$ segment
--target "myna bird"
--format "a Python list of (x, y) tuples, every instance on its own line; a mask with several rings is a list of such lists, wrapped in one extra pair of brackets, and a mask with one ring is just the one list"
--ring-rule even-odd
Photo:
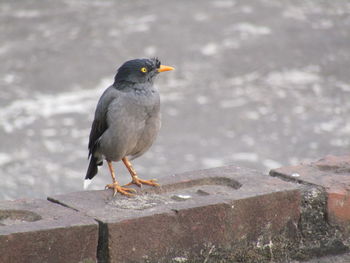
[[(161, 72), (173, 70), (173, 67), (161, 65), (161, 62), (156, 58), (150, 59), (136, 59), (125, 62), (118, 70), (114, 79), (114, 83), (104, 91), (97, 105), (88, 143), (90, 161), (84, 183), (84, 188), (87, 188), (92, 178), (98, 173), (98, 166), (102, 165), (104, 158), (107, 162), (112, 179), (112, 183), (106, 185), (106, 189), (109, 188), (114, 190), (114, 195), (118, 192), (127, 196), (132, 196), (131, 192), (135, 192), (134, 189), (125, 187), (135, 183), (139, 187), (143, 184), (154, 186), (159, 186), (154, 179), (150, 180), (141, 180), (129, 161), (142, 155), (150, 148), (158, 133), (161, 125), (160, 110), (160, 98), (158, 90), (154, 87), (153, 83), (156, 76)], [(124, 186), (118, 184), (112, 164), (121, 160), (125, 164), (132, 178), (131, 182)]]

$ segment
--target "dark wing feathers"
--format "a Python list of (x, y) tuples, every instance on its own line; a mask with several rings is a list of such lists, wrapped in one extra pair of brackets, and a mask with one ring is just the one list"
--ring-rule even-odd
[(102, 117), (101, 119), (96, 119), (96, 113), (95, 115), (95, 119), (93, 122), (89, 138), (89, 145), (88, 143), (89, 153), (88, 158), (90, 158), (90, 160), (87, 172), (85, 179), (90, 179), (90, 180), (97, 174), (99, 165), (102, 165), (102, 161), (97, 158), (94, 154), (98, 146), (98, 142), (100, 137), (105, 131), (107, 128), (107, 124), (105, 118)]
[(106, 114), (107, 114), (108, 108), (111, 102), (116, 98), (118, 93), (116, 89), (112, 86), (110, 86), (102, 95), (99, 101), (96, 109), (94, 121), (93, 121), (91, 130), (89, 138), (89, 142), (88, 146), (89, 150), (89, 157), (95, 152), (98, 142), (99, 139), (103, 133), (107, 130), (108, 126)]
[(98, 147), (100, 138), (103, 134), (108, 128), (108, 124), (106, 116), (109, 105), (118, 95), (117, 90), (113, 86), (109, 86), (102, 95), (97, 105), (95, 113), (94, 121), (93, 121), (89, 138), (89, 145), (88, 143), (89, 153), (88, 158), (90, 158), (90, 162), (88, 168), (85, 179), (91, 179), (97, 174), (99, 165), (102, 165), (102, 161), (101, 156), (99, 157), (94, 155)]
[(100, 119), (95, 119), (92, 124), (91, 132), (90, 132), (88, 148), (89, 150), (89, 157), (95, 152), (96, 144), (101, 135), (103, 134), (108, 127), (106, 121), (104, 117)]

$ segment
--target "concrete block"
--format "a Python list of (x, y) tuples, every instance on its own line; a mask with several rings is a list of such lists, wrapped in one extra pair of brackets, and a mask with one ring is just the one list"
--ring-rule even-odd
[(94, 220), (76, 211), (45, 200), (18, 200), (14, 201), (0, 201), (0, 262), (22, 263), (26, 262), (31, 263), (41, 263), (82, 262), (86, 263), (91, 262), (96, 262), (96, 256), (98, 237), (98, 223)]
[(292, 181), (296, 181), (300, 183), (320, 186), (324, 188), (327, 193), (327, 217), (330, 223), (334, 225), (339, 226), (350, 236), (350, 156), (328, 156), (318, 161), (307, 164), (303, 164), (296, 166), (283, 167), (271, 171), (271, 175), (283, 178)]
[[(145, 186), (141, 189), (135, 188), (138, 192), (136, 197), (130, 198), (119, 195), (113, 198), (112, 190), (90, 191), (80, 192), (50, 197), (49, 200), (68, 206), (94, 218), (100, 222), (100, 233), (98, 257), (100, 262), (178, 262), (186, 260), (191, 260), (201, 262), (216, 255), (227, 256), (228, 260), (237, 259), (246, 262), (264, 262), (259, 259), (270, 258), (273, 249), (277, 254), (277, 248), (285, 249), (286, 240), (294, 239), (300, 214), (300, 203), (301, 197), (299, 185), (287, 182), (251, 170), (231, 166), (185, 173), (160, 179), (161, 188), (153, 188)], [(219, 251), (230, 251), (221, 255)]]

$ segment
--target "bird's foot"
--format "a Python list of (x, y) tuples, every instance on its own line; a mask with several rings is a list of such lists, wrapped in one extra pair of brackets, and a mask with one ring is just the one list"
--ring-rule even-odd
[(130, 193), (131, 192), (136, 192), (136, 190), (131, 188), (127, 188), (119, 185), (119, 183), (115, 182), (111, 184), (107, 184), (105, 187), (105, 189), (113, 189), (114, 191), (113, 197), (114, 196), (115, 196), (117, 192), (121, 193), (123, 195), (130, 197), (135, 195)]
[(141, 179), (136, 176), (133, 176), (131, 182), (123, 186), (129, 186), (133, 184), (134, 184), (140, 187), (142, 186), (142, 184), (153, 186), (161, 186), (157, 183), (155, 182), (158, 180), (154, 179), (146, 180)]

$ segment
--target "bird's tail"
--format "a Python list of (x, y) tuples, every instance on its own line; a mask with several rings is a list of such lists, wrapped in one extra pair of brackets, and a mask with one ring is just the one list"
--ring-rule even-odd
[(84, 189), (86, 189), (91, 182), (91, 179), (97, 174), (98, 170), (98, 166), (100, 166), (104, 163), (103, 162), (102, 160), (98, 158), (93, 155), (91, 155), (90, 161), (87, 172), (85, 177), (84, 184)]

